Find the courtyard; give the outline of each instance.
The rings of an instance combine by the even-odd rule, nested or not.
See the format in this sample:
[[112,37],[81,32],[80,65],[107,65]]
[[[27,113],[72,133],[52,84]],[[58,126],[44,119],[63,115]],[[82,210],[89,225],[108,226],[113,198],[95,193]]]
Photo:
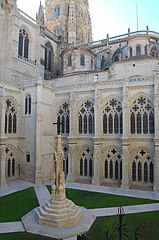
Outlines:
[[[67,197],[78,205],[86,208],[93,212],[96,217],[95,221],[87,235],[90,240],[104,239],[104,235],[107,227],[111,231],[118,221],[117,217],[118,207],[123,206],[125,215],[123,220],[132,228],[136,226],[144,227],[149,226],[149,231],[146,232],[145,240],[151,233],[152,240],[157,240],[159,236],[158,224],[159,220],[159,193],[134,190],[130,190],[101,186],[95,186],[87,184],[71,183],[67,181]],[[10,182],[8,186],[0,190],[0,229],[1,239],[13,240],[24,239],[34,239],[41,239],[46,240],[51,238],[26,233],[20,218],[37,206],[42,205],[49,200],[50,196],[49,190],[52,189],[48,186],[42,185],[37,185],[30,183],[17,180],[15,182]]]

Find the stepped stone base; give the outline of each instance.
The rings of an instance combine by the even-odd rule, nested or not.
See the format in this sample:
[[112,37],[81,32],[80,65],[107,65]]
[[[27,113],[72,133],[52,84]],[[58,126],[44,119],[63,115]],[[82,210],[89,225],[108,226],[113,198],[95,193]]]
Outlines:
[[68,198],[64,198],[62,201],[51,200],[43,206],[38,207],[40,208],[35,209],[35,214],[37,221],[40,225],[42,225],[55,228],[61,228],[65,227],[72,226],[78,223],[78,222],[82,216],[82,213],[80,208],[75,205],[72,201],[67,199]]
[[81,212],[81,217],[77,223],[72,226],[63,227],[57,228],[39,224],[37,218],[38,207],[30,212],[21,219],[25,228],[26,232],[27,232],[44,236],[50,237],[54,239],[66,240],[66,239],[77,236],[78,235],[86,232],[89,231],[89,230],[95,219],[96,218],[91,211],[92,210],[87,210],[84,208],[80,208]]

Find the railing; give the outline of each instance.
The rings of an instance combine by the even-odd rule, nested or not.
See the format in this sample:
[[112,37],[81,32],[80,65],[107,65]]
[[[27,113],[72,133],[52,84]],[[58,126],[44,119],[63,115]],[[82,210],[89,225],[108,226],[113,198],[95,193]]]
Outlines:
[[[133,36],[137,35],[136,36],[141,34],[142,35],[146,35],[152,38],[158,38],[159,40],[159,33],[154,31],[144,30],[139,30],[141,31],[129,32],[125,34],[120,35],[109,38],[109,36],[105,39],[100,40],[88,43],[89,44],[78,45],[81,47],[89,48],[93,48],[107,44],[112,44],[118,42],[126,41],[129,37]],[[74,45],[69,44],[71,45],[63,45],[64,48],[70,48],[79,47]]]
[[18,8],[19,13],[24,17],[33,23],[36,24],[36,21],[31,17],[24,12]]
[[34,61],[19,55],[18,54],[18,58],[24,61],[33,65],[36,65],[36,60]]
[[117,42],[124,41],[129,37],[137,35],[147,35],[151,37],[158,38],[159,38],[159,33],[154,31],[144,30],[140,30],[142,31],[137,31],[124,34],[120,35],[105,39],[93,42],[92,41],[89,45],[89,47],[93,47],[107,43],[113,43]]

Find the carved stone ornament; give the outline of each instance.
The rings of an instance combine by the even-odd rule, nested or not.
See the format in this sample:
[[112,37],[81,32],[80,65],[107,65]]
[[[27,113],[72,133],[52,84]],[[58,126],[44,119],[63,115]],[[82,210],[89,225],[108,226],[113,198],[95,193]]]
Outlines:
[[4,97],[0,97],[0,104],[3,105],[1,106],[5,108],[6,106],[6,97],[2,96]]

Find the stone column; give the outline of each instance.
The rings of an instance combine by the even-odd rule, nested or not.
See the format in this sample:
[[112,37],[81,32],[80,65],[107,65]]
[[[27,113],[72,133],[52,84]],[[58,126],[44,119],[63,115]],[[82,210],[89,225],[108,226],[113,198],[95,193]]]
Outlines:
[[129,116],[129,109],[128,102],[129,100],[128,95],[128,91],[127,87],[124,86],[123,89],[122,100],[122,104],[123,120],[123,133],[122,138],[128,138],[129,130],[129,121],[130,123]]
[[0,187],[2,187],[6,186],[7,182],[6,181],[6,176],[5,178],[6,174],[6,157],[5,148],[5,144],[0,144]]
[[98,85],[96,85],[95,90],[94,108],[95,116],[94,115],[95,125],[94,127],[96,128],[93,130],[95,130],[95,134],[94,137],[101,137],[102,133],[102,118],[101,113],[100,98],[100,92],[98,88]]
[[98,143],[94,143],[94,148],[93,161],[94,159],[93,164],[93,175],[92,184],[96,185],[100,185],[100,166],[101,152],[101,148],[102,144],[100,142]]
[[76,163],[77,153],[77,149],[76,145],[77,147],[77,142],[72,142],[74,141],[70,142],[69,141],[68,157],[68,174],[66,180],[69,181],[73,181],[75,180],[75,176],[73,175],[75,175],[74,162],[77,166],[78,164]]
[[155,123],[155,139],[154,137],[155,146],[154,163],[154,182],[153,187],[154,191],[159,191],[159,126],[158,122],[159,116],[159,87],[157,83],[155,83],[154,94],[154,107]]
[[78,134],[78,108],[76,100],[77,97],[77,93],[75,92],[73,93],[71,93],[70,102],[70,132],[69,137],[77,136]]
[[131,180],[130,173],[130,167],[129,158],[130,160],[129,153],[129,145],[126,141],[125,144],[123,140],[122,149],[122,183],[121,188],[125,189],[126,188],[128,189],[130,185],[130,178]]
[[128,91],[127,87],[124,86],[123,89],[122,102],[123,120],[123,127],[122,144],[122,183],[121,188],[129,188],[130,182],[130,176],[129,171],[130,173],[129,154],[129,143],[128,139],[129,129],[129,116],[128,99]]
[[35,183],[37,184],[41,184],[42,182],[42,143],[43,139],[42,136],[42,87],[41,83],[37,83],[37,107],[36,124],[36,162],[35,179]]
[[5,97],[0,97],[0,137],[2,138],[5,134],[5,110],[6,108]]

